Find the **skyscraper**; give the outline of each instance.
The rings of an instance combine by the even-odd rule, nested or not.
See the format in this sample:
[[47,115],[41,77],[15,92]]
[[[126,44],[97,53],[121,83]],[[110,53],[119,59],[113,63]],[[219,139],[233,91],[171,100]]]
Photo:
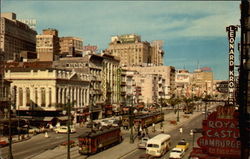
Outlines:
[[58,55],[60,51],[59,39],[58,35],[58,31],[56,29],[52,29],[51,28],[47,29],[44,29],[42,34],[36,36],[37,43],[36,48],[36,49],[38,56],[39,61],[53,61],[56,55]]
[[37,32],[30,28],[28,25],[16,20],[16,13],[7,12],[5,13],[1,13],[0,38],[0,46],[1,54],[3,54],[5,60],[13,60],[18,59],[21,51],[35,51],[36,47],[36,36]]

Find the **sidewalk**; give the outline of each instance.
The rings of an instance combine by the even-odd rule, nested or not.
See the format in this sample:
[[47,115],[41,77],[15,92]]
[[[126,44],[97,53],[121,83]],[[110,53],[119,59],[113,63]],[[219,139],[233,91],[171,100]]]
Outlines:
[[[125,157],[128,154],[136,150],[137,148],[138,139],[135,139],[134,143],[132,144],[128,141],[130,141],[129,135],[130,137],[130,131],[128,130],[123,130],[122,128],[122,134],[124,139],[123,142],[104,151],[98,153],[94,155],[88,157],[83,155],[78,154],[78,146],[71,148],[71,159],[76,159],[80,158],[82,159],[86,158],[91,159],[111,159],[109,158],[116,159],[121,159]],[[195,112],[192,114],[184,114],[184,113],[180,111],[179,117],[180,121],[179,122],[175,124],[171,124],[171,123],[175,123],[177,116],[178,115],[173,112],[164,115],[165,120],[163,123],[163,127],[164,133],[167,133],[176,128],[180,128],[183,124],[188,122],[194,118],[201,114],[201,112]],[[50,159],[58,159],[67,158],[67,147],[56,147],[56,148],[52,150],[48,150],[36,156],[29,158],[30,159],[45,159],[43,158]],[[162,131],[160,128],[160,123],[159,123],[155,125],[155,130],[156,130],[153,134],[152,130],[152,126],[148,128],[149,135],[152,137],[158,134]]]

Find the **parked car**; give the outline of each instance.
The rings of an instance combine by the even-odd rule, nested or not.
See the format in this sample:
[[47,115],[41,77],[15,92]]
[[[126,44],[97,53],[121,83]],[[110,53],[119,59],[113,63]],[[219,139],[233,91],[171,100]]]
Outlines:
[[107,126],[112,125],[110,121],[106,119],[100,121],[101,126]]
[[[61,126],[56,128],[53,130],[57,133],[67,133],[68,131],[68,127],[66,126]],[[70,129],[70,130],[71,133],[75,133],[76,131],[76,129],[75,128],[71,126]]]
[[32,126],[30,126],[28,130],[28,133],[31,134],[37,134],[41,132],[39,128]]
[[149,139],[149,137],[143,137],[138,144],[138,148],[141,149],[145,149],[146,147],[147,142]]
[[176,148],[180,148],[184,150],[185,152],[189,147],[189,143],[184,140],[182,140],[179,142],[178,143],[176,146]]
[[121,120],[115,119],[109,119],[108,121],[110,125],[115,126],[121,126],[122,122],[121,124]]
[[177,147],[173,148],[170,152],[170,157],[168,158],[173,159],[181,159],[184,155],[185,151],[183,149],[179,148],[175,148]]

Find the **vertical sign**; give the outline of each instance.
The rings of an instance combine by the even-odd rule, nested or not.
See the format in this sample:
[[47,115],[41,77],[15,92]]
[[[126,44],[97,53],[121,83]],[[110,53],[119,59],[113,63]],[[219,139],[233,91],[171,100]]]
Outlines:
[[228,90],[229,96],[228,100],[230,106],[234,105],[234,90],[235,86],[234,79],[234,46],[235,42],[236,32],[238,28],[236,26],[230,25],[230,26],[226,28],[227,32],[228,32],[229,48],[229,77]]

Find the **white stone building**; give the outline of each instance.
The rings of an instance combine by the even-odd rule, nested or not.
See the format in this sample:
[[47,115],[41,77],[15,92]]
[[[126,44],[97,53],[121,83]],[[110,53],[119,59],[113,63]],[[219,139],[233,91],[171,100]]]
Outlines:
[[21,111],[26,112],[35,111],[40,112],[40,115],[44,114],[54,116],[52,115],[56,115],[63,110],[64,106],[70,101],[71,105],[71,109],[74,113],[74,122],[77,122],[77,110],[85,108],[89,101],[89,76],[82,74],[78,74],[73,71],[69,71],[49,68],[49,69],[42,68],[38,69],[33,68],[14,68],[8,70],[5,74],[5,79],[11,81],[11,88],[13,93],[14,93],[16,109],[21,112]]

